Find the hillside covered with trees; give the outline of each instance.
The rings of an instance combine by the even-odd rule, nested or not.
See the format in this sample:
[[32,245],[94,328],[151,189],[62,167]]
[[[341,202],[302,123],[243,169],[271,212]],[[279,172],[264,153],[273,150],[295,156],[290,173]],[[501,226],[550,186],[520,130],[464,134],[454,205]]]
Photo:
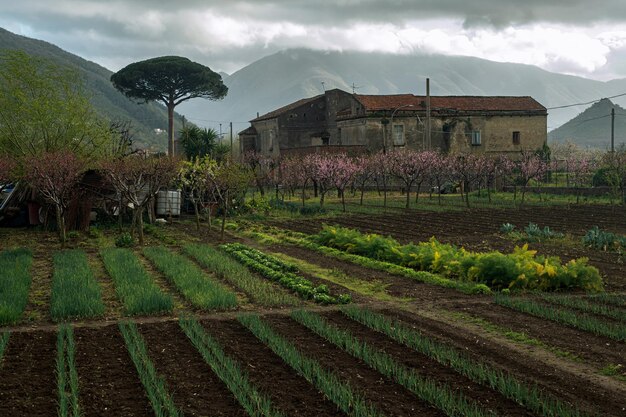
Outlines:
[[[81,58],[65,51],[50,43],[17,35],[0,28],[0,50],[18,50],[34,56],[46,58],[58,65],[76,70],[83,79],[84,84],[91,101],[99,115],[113,122],[122,123],[129,123],[130,131],[133,138],[133,147],[162,151],[166,150],[167,138],[166,132],[168,122],[167,111],[164,106],[154,103],[139,104],[129,99],[114,88],[110,81],[111,71],[95,63]],[[177,132],[182,126],[181,116],[176,115],[175,128]]]

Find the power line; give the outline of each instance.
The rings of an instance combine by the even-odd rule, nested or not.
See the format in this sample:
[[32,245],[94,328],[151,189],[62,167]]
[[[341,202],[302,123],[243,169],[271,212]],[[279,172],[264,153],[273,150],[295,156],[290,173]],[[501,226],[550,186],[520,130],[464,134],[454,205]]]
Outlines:
[[610,99],[619,97],[624,96],[626,96],[626,93],[622,93],[613,96],[600,98],[592,101],[579,103],[565,105],[552,107],[547,108],[547,110],[549,110],[565,108],[592,104],[600,101],[603,99]]

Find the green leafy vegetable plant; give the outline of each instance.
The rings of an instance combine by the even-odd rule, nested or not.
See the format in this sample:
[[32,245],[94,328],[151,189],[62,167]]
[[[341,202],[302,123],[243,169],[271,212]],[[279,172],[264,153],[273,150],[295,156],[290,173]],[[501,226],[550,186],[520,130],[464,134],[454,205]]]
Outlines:
[[329,292],[329,288],[324,284],[316,286],[310,281],[291,271],[298,270],[294,266],[287,264],[276,258],[241,244],[228,244],[220,247],[245,266],[259,273],[265,277],[293,291],[303,299],[312,300],[320,304],[344,304],[352,301],[349,295],[332,296]]

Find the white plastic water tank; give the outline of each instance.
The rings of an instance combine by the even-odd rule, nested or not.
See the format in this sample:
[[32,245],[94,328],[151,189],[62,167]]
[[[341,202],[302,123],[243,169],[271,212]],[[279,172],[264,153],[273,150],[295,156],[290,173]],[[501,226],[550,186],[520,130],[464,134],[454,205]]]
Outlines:
[[181,208],[181,190],[163,190],[158,192],[157,196],[156,205],[156,212],[157,216],[166,216],[170,215],[175,216],[179,216]]

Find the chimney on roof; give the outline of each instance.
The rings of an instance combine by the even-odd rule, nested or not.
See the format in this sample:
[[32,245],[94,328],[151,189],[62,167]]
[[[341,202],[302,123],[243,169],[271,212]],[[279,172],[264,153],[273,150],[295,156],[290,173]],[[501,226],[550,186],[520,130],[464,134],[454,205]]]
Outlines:
[[256,116],[258,119],[259,115],[259,112],[257,112]]

